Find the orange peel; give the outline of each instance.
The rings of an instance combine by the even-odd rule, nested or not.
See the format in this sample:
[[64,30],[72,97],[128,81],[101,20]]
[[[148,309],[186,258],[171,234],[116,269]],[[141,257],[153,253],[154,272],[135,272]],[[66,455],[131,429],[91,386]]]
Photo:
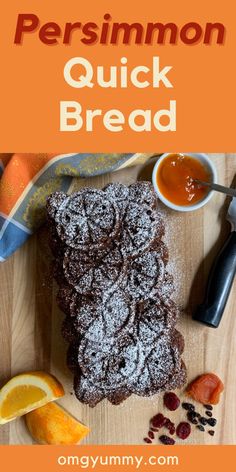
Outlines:
[[82,424],[56,403],[48,403],[48,404],[25,415],[26,424],[31,435],[38,444],[59,445],[74,445],[81,441],[89,432],[89,428]]

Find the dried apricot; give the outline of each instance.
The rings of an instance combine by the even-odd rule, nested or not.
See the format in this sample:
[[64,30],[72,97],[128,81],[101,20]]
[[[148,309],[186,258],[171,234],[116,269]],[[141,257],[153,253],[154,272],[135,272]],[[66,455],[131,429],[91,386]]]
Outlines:
[[219,404],[220,394],[224,389],[224,385],[217,375],[211,373],[207,373],[199,376],[194,381],[190,383],[186,390],[187,395],[191,396],[195,400],[201,403],[206,404]]

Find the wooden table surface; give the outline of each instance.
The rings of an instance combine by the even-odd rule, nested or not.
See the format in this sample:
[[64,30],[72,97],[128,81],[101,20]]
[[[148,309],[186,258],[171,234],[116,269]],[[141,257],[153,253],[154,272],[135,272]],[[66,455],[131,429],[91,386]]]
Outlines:
[[[162,397],[143,398],[132,396],[120,406],[113,406],[105,400],[92,409],[78,402],[72,394],[72,376],[65,365],[66,345],[61,336],[60,329],[63,317],[56,305],[55,296],[57,288],[51,281],[49,268],[50,254],[47,244],[47,231],[43,227],[40,232],[32,238],[6,262],[0,264],[0,280],[1,302],[0,325],[0,385],[17,373],[29,370],[46,370],[56,375],[65,386],[66,396],[59,402],[84,423],[90,426],[91,432],[84,443],[97,444],[141,444],[148,429],[149,419],[156,413],[163,410]],[[188,371],[189,381],[199,374],[209,371],[217,373],[222,379],[225,385],[225,390],[220,403],[215,409],[215,414],[218,420],[215,437],[212,437],[195,429],[187,442],[198,444],[236,444],[236,284],[234,284],[221,325],[216,331],[192,321],[191,313],[203,297],[204,287],[209,268],[218,250],[229,231],[229,224],[225,222],[226,203],[223,195],[215,193],[208,205],[203,209],[187,214],[170,211],[160,205],[166,224],[166,239],[170,253],[170,269],[174,275],[177,289],[175,297],[184,313],[178,327],[185,337],[186,346],[184,356]],[[135,167],[107,175],[86,180],[81,184],[101,187],[111,181],[119,181],[129,184],[139,178],[143,179],[149,176],[151,165],[144,168]],[[32,442],[22,418],[0,427],[0,444],[31,444]],[[236,172],[236,154],[211,154],[212,158],[217,167],[220,183],[230,184]],[[169,416],[177,421],[184,418],[184,412],[181,408]],[[182,399],[184,392],[179,392]],[[79,185],[75,182],[75,189]]]

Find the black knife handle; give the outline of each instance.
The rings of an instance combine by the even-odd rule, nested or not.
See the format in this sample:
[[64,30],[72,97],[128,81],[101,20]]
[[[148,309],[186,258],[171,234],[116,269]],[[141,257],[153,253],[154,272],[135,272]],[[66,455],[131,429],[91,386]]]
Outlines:
[[212,267],[208,280],[205,297],[203,304],[198,307],[193,317],[193,319],[203,323],[211,327],[218,327],[223,314],[232,285],[236,271],[236,231],[232,231],[216,259]]

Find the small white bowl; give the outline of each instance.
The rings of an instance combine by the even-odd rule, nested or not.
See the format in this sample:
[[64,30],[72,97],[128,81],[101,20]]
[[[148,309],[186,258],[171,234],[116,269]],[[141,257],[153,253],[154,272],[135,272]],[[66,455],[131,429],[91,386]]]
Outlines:
[[[152,175],[152,180],[154,188],[160,199],[165,205],[174,210],[178,211],[187,212],[196,210],[202,207],[207,203],[208,203],[211,198],[213,194],[213,190],[206,194],[206,196],[196,203],[191,205],[177,205],[173,203],[169,200],[165,198],[165,197],[161,192],[158,186],[156,177],[157,175],[158,169],[162,161],[168,156],[174,153],[165,153],[158,159],[154,167]],[[195,158],[204,164],[204,165],[208,170],[210,174],[212,183],[217,183],[217,172],[215,167],[213,163],[209,157],[205,154],[201,153],[182,153]]]

